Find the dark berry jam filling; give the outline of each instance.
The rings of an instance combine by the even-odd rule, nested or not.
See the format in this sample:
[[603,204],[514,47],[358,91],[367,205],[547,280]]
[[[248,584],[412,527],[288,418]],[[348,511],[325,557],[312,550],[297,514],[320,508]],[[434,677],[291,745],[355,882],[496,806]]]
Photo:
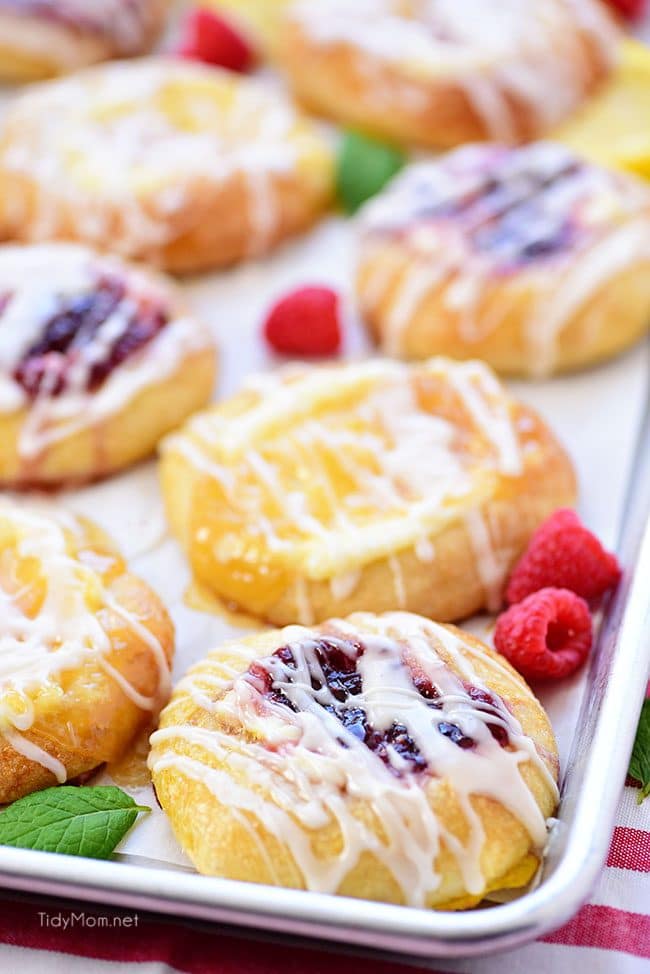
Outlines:
[[[584,164],[565,155],[551,160],[542,156],[538,161],[533,150],[515,150],[509,151],[486,149],[484,158],[474,160],[472,167],[455,170],[451,159],[448,169],[451,184],[457,183],[461,188],[459,192],[447,193],[431,200],[431,186],[427,179],[414,190],[421,203],[417,208],[419,219],[436,221],[449,220],[460,226],[476,252],[490,256],[505,270],[513,269],[530,262],[556,256],[574,246],[580,228],[572,211],[580,186],[579,178],[585,169]],[[485,168],[485,176],[481,177],[479,168]]]
[[[365,709],[354,700],[363,692],[363,680],[357,664],[366,650],[362,642],[322,638],[316,641],[313,650],[313,658],[317,665],[309,665],[310,680],[315,699],[323,709],[334,717],[352,734],[382,760],[393,773],[399,775],[405,771],[416,772],[427,770],[427,762],[405,725],[397,721],[393,722],[388,729],[377,729],[372,724]],[[268,700],[286,707],[295,713],[298,709],[277,682],[294,683],[293,674],[297,669],[295,656],[290,646],[279,648],[273,655],[284,664],[283,680],[279,682],[269,666],[262,662],[252,664],[248,672],[249,679]],[[432,710],[441,710],[443,706],[438,689],[422,674],[411,670],[412,685]],[[477,742],[465,734],[459,726],[451,721],[432,722],[432,728],[462,749],[472,749]],[[504,712],[495,698],[488,693],[469,685],[466,690],[470,699],[480,702],[499,716],[504,717]],[[504,748],[509,742],[507,731],[501,725],[486,724],[496,741]],[[334,698],[335,703],[320,701],[318,695],[326,687],[329,691],[328,698]],[[344,747],[348,746],[343,736],[338,741]]]
[[[14,370],[13,376],[31,399],[44,395],[56,397],[74,386],[76,391],[95,391],[115,369],[157,336],[169,320],[166,311],[159,305],[148,300],[127,294],[125,283],[116,277],[105,276],[100,279],[92,291],[61,301],[55,313],[43,323],[41,337],[27,351]],[[100,328],[117,312],[125,315],[124,326],[114,339],[100,345],[96,341]]]

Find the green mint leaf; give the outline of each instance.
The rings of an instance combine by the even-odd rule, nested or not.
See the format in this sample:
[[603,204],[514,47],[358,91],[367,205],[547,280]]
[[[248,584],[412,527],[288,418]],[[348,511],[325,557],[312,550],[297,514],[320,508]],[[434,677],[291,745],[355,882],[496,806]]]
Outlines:
[[639,804],[650,795],[650,699],[646,699],[643,705],[639,724],[629,766],[629,775],[641,784],[638,799]]
[[16,801],[0,814],[0,845],[10,846],[101,859],[107,859],[135,822],[140,812],[150,811],[149,807],[137,805],[133,798],[115,786],[96,786],[92,787],[58,786],[34,793]]
[[344,137],[338,157],[337,176],[337,186],[339,198],[345,210],[352,215],[363,203],[378,193],[405,164],[406,158],[402,152],[394,147],[355,132],[347,132]]

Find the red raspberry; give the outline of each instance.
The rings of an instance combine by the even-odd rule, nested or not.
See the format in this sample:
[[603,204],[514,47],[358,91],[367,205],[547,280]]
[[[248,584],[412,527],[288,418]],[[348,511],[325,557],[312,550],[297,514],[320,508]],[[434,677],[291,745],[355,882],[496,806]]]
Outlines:
[[177,53],[184,57],[193,59],[241,73],[245,73],[251,70],[256,60],[255,52],[247,39],[225,18],[206,8],[195,8],[189,12],[183,24],[181,42]]
[[617,558],[605,550],[597,538],[583,525],[574,511],[567,509],[560,509],[550,516],[534,533],[527,549],[512,573],[506,591],[506,599],[509,604],[517,603],[533,592],[546,587],[552,587],[569,589],[590,602],[598,599],[618,583],[621,573]]
[[647,0],[605,0],[612,8],[625,17],[631,20],[639,19],[645,13],[647,5]]
[[264,335],[269,345],[276,351],[283,354],[314,357],[332,355],[339,351],[341,344],[341,330],[339,310],[339,298],[336,292],[328,287],[308,286],[289,293],[275,304],[269,313],[264,326]]
[[529,596],[500,615],[497,621],[494,638],[494,645],[525,678],[534,680],[559,679],[572,673],[580,667],[588,655],[592,645],[592,620],[588,604],[573,592],[557,588],[545,588]]

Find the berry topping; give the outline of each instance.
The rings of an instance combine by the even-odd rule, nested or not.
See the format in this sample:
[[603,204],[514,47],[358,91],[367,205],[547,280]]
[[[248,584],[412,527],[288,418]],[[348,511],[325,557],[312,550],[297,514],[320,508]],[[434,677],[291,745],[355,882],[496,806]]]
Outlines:
[[447,737],[460,747],[464,749],[468,749],[473,747],[474,743],[472,739],[463,734],[462,730],[456,724],[445,722],[441,722],[438,726],[438,730],[443,736]]
[[428,256],[436,256],[448,249],[453,252],[460,238],[469,249],[488,258],[501,273],[509,273],[533,262],[556,259],[582,243],[591,231],[582,213],[595,192],[594,185],[601,178],[562,146],[546,142],[513,149],[492,145],[466,146],[449,153],[439,161],[414,164],[394,180],[388,190],[368,207],[362,220],[371,232],[405,235],[415,248]]
[[[61,301],[57,310],[43,325],[41,338],[28,349],[14,371],[13,376],[31,399],[40,395],[57,396],[72,387],[76,390],[94,390],[104,382],[111,372],[155,337],[169,319],[162,307],[148,299],[133,297],[127,294],[124,282],[114,277],[104,277],[98,281],[93,290]],[[117,328],[107,327],[103,335],[104,326],[110,325],[112,319]]]
[[535,532],[526,551],[512,573],[506,591],[506,597],[509,604],[517,603],[535,591],[548,587],[568,589],[590,602],[598,599],[617,585],[621,573],[617,558],[605,550],[599,541],[581,522],[575,512],[569,509],[560,509],[550,516]]
[[192,59],[240,73],[247,73],[255,66],[256,54],[248,39],[227,19],[211,10],[204,8],[196,8],[189,13],[184,22],[182,39],[178,51],[181,56]]
[[630,20],[640,19],[646,11],[647,7],[647,0],[606,0],[610,7]]
[[[280,648],[270,658],[251,664],[246,677],[270,703],[286,707],[294,713],[300,709],[296,703],[311,686],[311,698],[330,715],[338,720],[348,733],[336,738],[343,748],[351,747],[350,734],[363,743],[396,775],[427,770],[427,761],[408,727],[408,717],[377,728],[366,710],[362,670],[359,662],[366,652],[366,647],[360,642],[324,636],[314,641],[306,651],[288,646]],[[475,748],[476,742],[458,723],[443,719],[444,706],[440,691],[421,673],[409,666],[408,670],[413,686],[431,713],[431,734],[438,733],[463,750]],[[474,713],[482,716],[489,731],[500,746],[505,747],[510,743],[505,723],[508,716],[502,702],[486,691],[473,686],[465,686],[468,700],[477,704]],[[376,687],[368,700],[376,701]]]
[[544,588],[527,597],[503,613],[497,621],[494,639],[495,646],[525,678],[533,680],[555,680],[569,675],[579,668],[588,656],[593,640],[591,613],[588,604],[571,590],[555,588]]
[[340,319],[339,298],[336,292],[329,287],[309,286],[292,291],[274,305],[269,313],[264,326],[264,334],[267,342],[275,351],[283,354],[313,357],[333,355],[339,351],[342,339]]

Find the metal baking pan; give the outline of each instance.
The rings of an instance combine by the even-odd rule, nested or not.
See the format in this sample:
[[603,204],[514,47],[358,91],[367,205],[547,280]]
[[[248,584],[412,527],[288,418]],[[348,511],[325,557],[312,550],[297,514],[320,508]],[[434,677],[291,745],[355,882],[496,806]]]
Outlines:
[[443,913],[204,877],[182,869],[115,861],[103,862],[10,848],[0,848],[0,885],[12,889],[158,912],[392,952],[428,958],[467,956],[506,949],[544,934],[566,922],[589,896],[605,859],[645,690],[650,654],[650,421],[650,398],[644,415],[617,548],[625,570],[622,582],[606,611],[587,677],[577,732],[564,776],[561,802],[538,887],[511,902],[460,913]]

